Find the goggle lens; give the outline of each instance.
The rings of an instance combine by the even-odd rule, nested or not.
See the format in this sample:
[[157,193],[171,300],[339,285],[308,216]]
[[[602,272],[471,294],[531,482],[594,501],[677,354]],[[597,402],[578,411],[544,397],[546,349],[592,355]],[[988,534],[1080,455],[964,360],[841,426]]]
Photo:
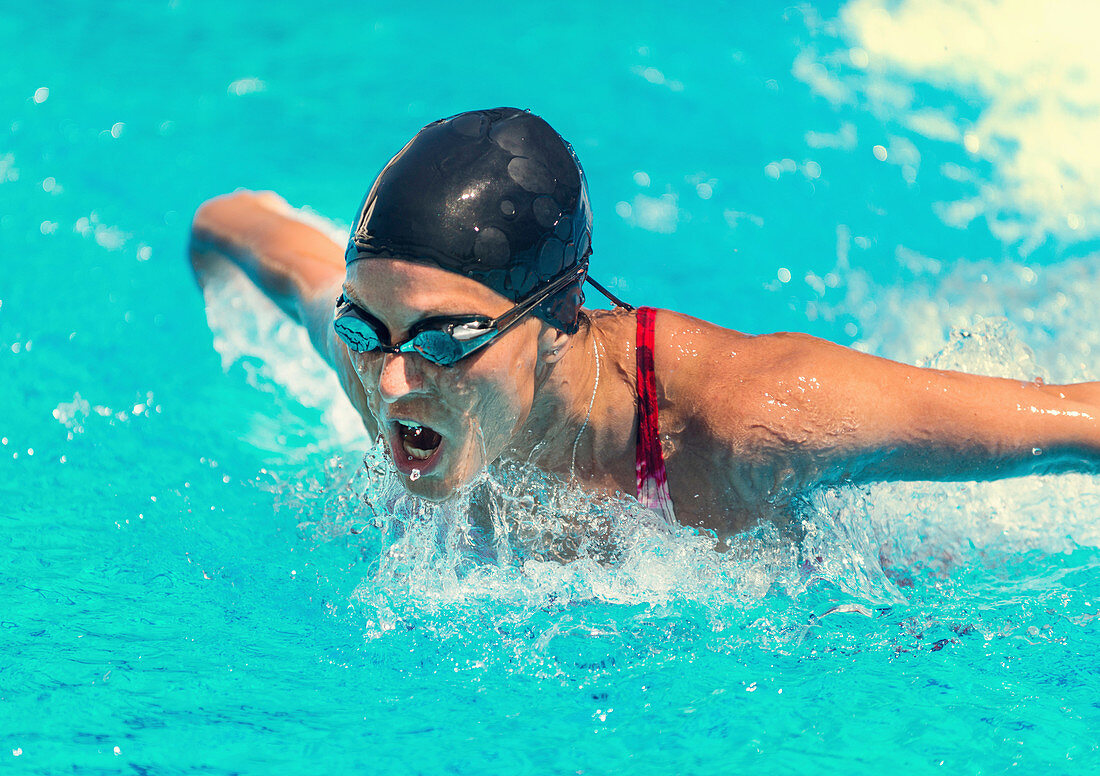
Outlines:
[[365,353],[373,351],[381,345],[381,341],[376,331],[366,322],[352,315],[342,315],[334,320],[334,328],[350,349],[356,352]]
[[463,350],[459,342],[452,335],[440,330],[426,330],[418,333],[411,341],[413,349],[423,357],[439,365],[450,366],[459,360],[463,354]]
[[570,283],[583,278],[587,263],[580,263],[573,270],[547,285],[544,289],[519,302],[510,310],[492,320],[479,316],[474,320],[453,320],[440,328],[421,330],[406,342],[396,345],[386,345],[373,324],[364,317],[364,313],[342,295],[337,301],[333,328],[352,351],[364,353],[379,349],[393,353],[414,351],[429,361],[442,366],[450,366],[483,347],[533,311],[538,304]]
[[[413,350],[426,359],[440,366],[451,366],[467,354],[460,341],[446,331],[433,329],[420,331],[407,343],[400,348]],[[360,353],[367,353],[382,349],[382,340],[372,325],[350,311],[338,315],[334,321],[334,329],[351,350]]]

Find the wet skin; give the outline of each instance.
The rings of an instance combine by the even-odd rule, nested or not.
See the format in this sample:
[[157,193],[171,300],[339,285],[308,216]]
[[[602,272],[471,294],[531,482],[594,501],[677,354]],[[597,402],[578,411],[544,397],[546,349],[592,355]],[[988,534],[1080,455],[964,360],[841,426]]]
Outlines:
[[[400,471],[408,476],[415,468],[422,473],[405,485],[411,492],[435,500],[445,498],[469,481],[489,463],[497,459],[508,443],[522,432],[529,418],[537,384],[545,379],[545,369],[538,369],[540,321],[531,317],[474,354],[450,367],[437,366],[416,353],[347,352],[370,416]],[[467,278],[453,275],[441,286],[438,273],[451,274],[430,266],[391,260],[357,261],[348,266],[343,291],[348,298],[387,327],[390,342],[404,341],[418,322],[437,316],[481,314],[493,318],[512,307],[510,300]],[[426,465],[403,450],[400,421],[428,427],[443,438]]]
[[[730,533],[762,517],[789,520],[793,501],[820,485],[895,479],[985,479],[1048,471],[1096,471],[1100,466],[1100,382],[1058,386],[918,368],[861,353],[802,334],[745,335],[667,310],[657,314],[655,354],[661,440],[678,520]],[[633,495],[636,415],[634,315],[622,312],[589,312],[578,334],[569,337],[533,317],[452,368],[439,367],[414,354],[352,354],[332,330],[333,303],[341,290],[388,328],[391,342],[404,340],[417,322],[432,315],[499,315],[514,303],[470,279],[427,265],[388,260],[366,260],[344,267],[342,247],[299,221],[277,195],[242,192],[206,202],[196,215],[191,256],[197,271],[224,259],[239,265],[290,315],[304,324],[371,432],[381,434],[401,471],[420,467],[421,477],[404,481],[410,491],[434,500],[448,497],[494,460],[522,460],[593,489]],[[429,426],[443,439],[428,463],[408,462],[398,421]],[[593,399],[597,353],[601,377]]]

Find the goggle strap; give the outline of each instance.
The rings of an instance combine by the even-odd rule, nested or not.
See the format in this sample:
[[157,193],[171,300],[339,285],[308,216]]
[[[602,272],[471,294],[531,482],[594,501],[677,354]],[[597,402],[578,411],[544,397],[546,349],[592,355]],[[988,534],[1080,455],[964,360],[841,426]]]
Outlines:
[[635,307],[621,300],[596,281],[590,276],[586,276],[586,281],[593,286],[612,302],[616,305],[629,311],[635,310]]
[[502,333],[537,306],[551,296],[567,286],[572,282],[578,279],[583,270],[583,266],[578,266],[575,270],[559,278],[551,283],[541,291],[531,296],[517,307],[496,321],[496,328]]

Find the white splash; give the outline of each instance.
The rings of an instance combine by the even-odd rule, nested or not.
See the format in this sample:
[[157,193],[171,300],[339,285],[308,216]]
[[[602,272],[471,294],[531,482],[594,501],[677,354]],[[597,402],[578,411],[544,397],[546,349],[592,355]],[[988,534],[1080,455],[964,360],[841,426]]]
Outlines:
[[[1100,137],[1100,58],[1096,52],[1096,31],[1100,26],[1100,4],[1087,0],[1036,2],[1032,0],[852,0],[840,12],[843,34],[853,44],[844,57],[807,52],[795,62],[793,73],[835,104],[866,104],[879,116],[899,122],[921,137],[960,144],[974,161],[992,163],[992,176],[978,179],[974,197],[940,204],[939,215],[947,223],[961,228],[981,217],[998,237],[1027,253],[1049,236],[1072,242],[1100,237],[1100,146],[1090,139]],[[966,100],[964,109],[981,108],[974,121],[958,117],[957,105],[944,108],[920,104],[913,89],[920,83],[961,95],[978,94],[978,101]],[[816,136],[807,138],[811,145],[821,144]]]
[[[325,421],[318,435],[330,434],[330,444],[362,448],[369,444],[360,416],[345,395],[335,374],[314,349],[304,328],[291,321],[236,267],[221,261],[203,275],[203,293],[209,325],[214,333],[214,346],[222,358],[223,368],[239,367],[246,373],[249,384],[268,393],[287,391],[302,405],[320,410]],[[288,213],[342,241],[340,228],[315,214],[288,208]],[[266,447],[278,447],[278,431],[257,428],[257,442]],[[261,435],[275,440],[258,440]]]

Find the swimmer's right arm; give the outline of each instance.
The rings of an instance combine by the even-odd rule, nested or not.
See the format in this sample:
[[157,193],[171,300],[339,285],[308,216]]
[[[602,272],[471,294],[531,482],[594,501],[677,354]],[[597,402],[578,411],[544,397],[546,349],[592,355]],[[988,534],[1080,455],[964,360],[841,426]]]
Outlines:
[[190,250],[192,265],[199,276],[209,268],[212,261],[227,259],[241,268],[254,283],[291,318],[308,326],[312,302],[341,283],[344,272],[343,249],[321,232],[294,217],[292,208],[280,197],[272,192],[238,191],[205,201],[197,211],[192,226]]
[[293,208],[274,192],[253,192],[244,190],[206,200],[196,212],[191,231],[190,258],[199,282],[223,260],[237,266],[288,316],[305,327],[315,348],[337,373],[342,386],[370,429],[371,417],[366,408],[363,392],[344,345],[337,339],[332,326],[333,310],[345,273],[344,248],[317,229],[295,217]]

